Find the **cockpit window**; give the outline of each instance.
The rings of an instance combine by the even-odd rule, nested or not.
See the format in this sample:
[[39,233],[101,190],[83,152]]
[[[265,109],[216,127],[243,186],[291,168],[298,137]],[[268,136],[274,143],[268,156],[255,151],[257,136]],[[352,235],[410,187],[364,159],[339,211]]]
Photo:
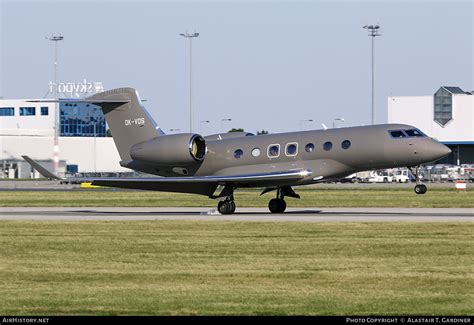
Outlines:
[[421,130],[415,129],[407,129],[409,130],[404,130],[407,135],[411,137],[425,137],[427,136],[420,131]]
[[401,130],[391,130],[393,131],[389,131],[390,135],[394,138],[403,138],[408,136]]

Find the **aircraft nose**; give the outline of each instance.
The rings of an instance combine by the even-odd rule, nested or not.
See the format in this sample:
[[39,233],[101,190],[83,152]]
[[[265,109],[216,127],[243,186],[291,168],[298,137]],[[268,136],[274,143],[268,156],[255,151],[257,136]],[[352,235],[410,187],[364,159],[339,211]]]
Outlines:
[[452,150],[448,147],[446,145],[440,144],[441,145],[440,152],[440,156],[441,154],[443,158],[444,157],[450,154],[451,154]]
[[442,158],[448,155],[452,152],[450,148],[449,148],[445,145],[437,141],[433,140],[433,142],[429,145],[427,149],[429,157],[429,159],[433,160],[437,160]]

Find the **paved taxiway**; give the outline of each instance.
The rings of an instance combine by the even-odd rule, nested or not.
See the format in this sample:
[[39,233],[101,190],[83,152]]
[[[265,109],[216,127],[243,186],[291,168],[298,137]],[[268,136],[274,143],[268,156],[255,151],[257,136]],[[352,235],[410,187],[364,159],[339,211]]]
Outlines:
[[180,208],[172,207],[166,208],[114,207],[76,207],[72,208],[58,207],[33,207],[29,208],[17,207],[0,208],[0,220],[72,221],[85,220],[162,220],[227,221],[290,222],[392,222],[396,221],[425,222],[474,222],[474,208],[468,208],[289,208],[285,214],[270,214],[266,208],[237,208],[235,215],[221,215],[213,208]]

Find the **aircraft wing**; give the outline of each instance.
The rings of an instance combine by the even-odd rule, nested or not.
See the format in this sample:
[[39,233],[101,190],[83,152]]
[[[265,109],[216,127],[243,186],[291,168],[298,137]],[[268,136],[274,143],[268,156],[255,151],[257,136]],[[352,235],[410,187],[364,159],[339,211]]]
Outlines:
[[83,181],[90,181],[93,185],[124,188],[172,192],[201,194],[209,196],[212,196],[218,186],[225,186],[229,185],[234,187],[259,186],[263,187],[272,184],[285,181],[296,181],[310,174],[310,171],[300,169],[298,170],[282,171],[270,173],[253,174],[243,175],[215,176],[167,177],[139,178],[98,178],[86,179]]
[[[219,176],[200,176],[178,177],[162,177],[140,178],[71,178],[81,182],[91,182],[92,185],[133,189],[176,192],[181,193],[190,193],[201,194],[211,196],[215,191],[218,186],[249,187],[264,187],[272,185],[278,185],[278,183],[296,181],[310,175],[313,171],[305,169],[293,169],[295,170],[278,171],[267,173],[246,174]],[[27,156],[21,156],[28,162],[42,175],[50,179],[61,179],[33,160]]]

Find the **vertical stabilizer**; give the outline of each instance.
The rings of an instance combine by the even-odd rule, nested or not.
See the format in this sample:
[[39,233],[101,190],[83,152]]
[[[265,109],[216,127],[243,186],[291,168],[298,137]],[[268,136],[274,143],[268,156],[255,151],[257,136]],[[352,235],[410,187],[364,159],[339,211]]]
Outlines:
[[[97,105],[101,107],[113,137],[116,146],[122,161],[128,161],[132,159],[130,156],[130,149],[134,144],[145,141],[164,134],[151,117],[144,107],[136,90],[132,88],[119,88],[100,93],[86,99],[93,101],[97,100]],[[117,101],[119,102],[106,102],[107,100]],[[99,101],[104,100],[104,102]],[[118,101],[123,100],[123,102]]]

